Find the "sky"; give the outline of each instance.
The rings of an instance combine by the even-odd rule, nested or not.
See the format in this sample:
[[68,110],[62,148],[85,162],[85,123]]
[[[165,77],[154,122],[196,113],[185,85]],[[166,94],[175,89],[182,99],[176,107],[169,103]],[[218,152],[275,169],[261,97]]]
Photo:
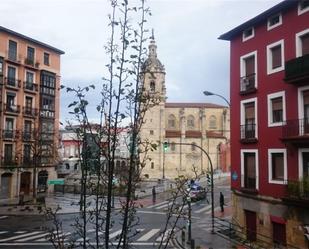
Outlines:
[[[202,91],[206,90],[222,95],[229,100],[229,41],[218,40],[219,36],[282,1],[280,0],[148,0],[147,5],[151,8],[152,15],[147,22],[148,28],[153,28],[157,45],[158,57],[165,67],[166,72],[167,102],[205,102],[221,104],[226,104],[223,100],[215,96],[204,96]],[[106,56],[104,49],[109,35],[107,25],[108,20],[107,16],[110,12],[108,0],[1,0],[0,9],[0,25],[65,51],[61,59],[61,83],[67,86],[72,86],[88,84],[100,84],[104,75],[105,65],[104,61]],[[61,121],[69,120],[67,105],[72,101],[72,97],[61,91]]]

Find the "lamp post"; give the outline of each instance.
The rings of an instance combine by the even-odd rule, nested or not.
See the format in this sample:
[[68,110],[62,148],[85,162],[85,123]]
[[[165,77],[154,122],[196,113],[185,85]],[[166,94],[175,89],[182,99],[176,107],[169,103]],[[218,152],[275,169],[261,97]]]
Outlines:
[[204,95],[209,96],[213,96],[211,95],[216,96],[217,96],[221,98],[227,103],[229,107],[231,106],[230,102],[224,97],[218,94],[208,91],[204,91],[204,93],[203,91]]

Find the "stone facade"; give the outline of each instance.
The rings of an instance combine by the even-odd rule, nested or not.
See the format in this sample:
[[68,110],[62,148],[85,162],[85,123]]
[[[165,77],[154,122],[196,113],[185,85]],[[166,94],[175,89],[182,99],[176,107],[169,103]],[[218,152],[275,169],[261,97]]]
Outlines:
[[[222,157],[221,146],[229,143],[229,107],[206,103],[166,103],[165,71],[164,67],[157,57],[157,47],[153,36],[149,46],[149,56],[142,68],[142,73],[144,92],[161,100],[158,104],[148,109],[145,115],[145,122],[140,133],[142,140],[146,140],[159,145],[156,150],[148,152],[147,156],[151,159],[147,161],[142,173],[143,176],[151,178],[174,178],[180,175],[193,175],[195,170],[199,174],[210,170],[209,160],[202,150],[197,147],[191,146],[192,143],[204,149],[210,156],[214,169],[219,168],[229,169],[230,163],[229,154],[226,149],[222,152],[227,154]],[[163,142],[168,142],[169,146],[165,152],[163,149]],[[224,157],[224,161],[219,159]],[[229,149],[229,146],[224,147]]]

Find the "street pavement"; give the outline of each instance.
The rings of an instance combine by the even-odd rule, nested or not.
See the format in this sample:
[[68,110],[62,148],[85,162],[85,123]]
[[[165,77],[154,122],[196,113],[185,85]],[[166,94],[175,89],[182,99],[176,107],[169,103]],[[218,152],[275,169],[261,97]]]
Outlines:
[[[35,214],[40,214],[40,211],[30,210],[26,209],[22,211],[17,208],[7,207],[0,207],[0,248],[52,248],[51,244],[48,239],[48,233],[42,224],[42,219],[39,215],[35,218]],[[154,183],[148,183],[146,190],[139,193],[141,198],[136,201],[138,207],[137,214],[140,220],[137,230],[131,245],[137,248],[158,248],[161,240],[166,243],[166,234],[162,234],[166,217],[166,213],[171,204],[169,197],[166,191],[170,186],[170,184],[155,185],[157,190],[157,197],[154,203],[151,195],[151,189]],[[200,201],[191,203],[192,225],[192,237],[195,241],[195,246],[201,246],[201,248],[232,248],[232,245],[217,234],[211,234],[211,205],[205,200]],[[215,181],[215,216],[229,220],[231,216],[229,181],[229,177],[224,177]],[[65,223],[70,223],[76,216],[79,210],[78,205],[71,205],[77,203],[79,199],[78,195],[57,195],[50,196],[46,203],[48,205],[59,205],[63,208],[59,215],[65,219]],[[168,248],[190,248],[186,242],[188,239],[187,235],[188,233],[187,221],[184,219],[179,222],[178,227],[183,227],[186,236],[183,244],[180,230],[177,230],[175,238],[169,242]],[[77,234],[72,233],[72,226],[66,226],[61,233],[65,240],[80,239]],[[110,231],[111,235],[111,239],[110,243],[115,243],[122,227],[116,225]],[[218,206],[220,190],[224,193],[226,206],[224,213],[221,213]],[[94,243],[94,229],[87,229],[87,236],[89,239],[89,243]],[[115,211],[120,207],[119,198],[115,198]],[[188,210],[188,205],[184,205],[184,210]],[[115,225],[120,223],[116,220]],[[13,208],[9,212],[8,208]],[[208,200],[211,195],[208,194]],[[34,208],[30,206],[29,209]]]

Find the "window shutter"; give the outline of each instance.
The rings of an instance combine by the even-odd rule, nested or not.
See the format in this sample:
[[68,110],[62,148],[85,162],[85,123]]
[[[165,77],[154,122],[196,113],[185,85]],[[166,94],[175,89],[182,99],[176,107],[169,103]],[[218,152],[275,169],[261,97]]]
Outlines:
[[309,105],[309,90],[305,91],[303,93],[303,99],[304,105]]
[[250,104],[245,104],[245,118],[248,119],[255,119],[255,116],[254,103],[248,103]]
[[304,55],[309,54],[309,33],[306,34],[302,36],[301,35],[302,50],[302,55]]
[[273,69],[281,66],[282,65],[281,50],[281,45],[277,45],[279,46],[276,46],[272,48],[271,47],[272,57],[272,67]]
[[247,74],[244,76],[247,76],[255,73],[255,57],[253,56],[251,56],[245,59],[245,70],[246,70],[245,74]]
[[272,107],[273,111],[282,110],[282,97],[277,97],[279,98],[272,99]]

